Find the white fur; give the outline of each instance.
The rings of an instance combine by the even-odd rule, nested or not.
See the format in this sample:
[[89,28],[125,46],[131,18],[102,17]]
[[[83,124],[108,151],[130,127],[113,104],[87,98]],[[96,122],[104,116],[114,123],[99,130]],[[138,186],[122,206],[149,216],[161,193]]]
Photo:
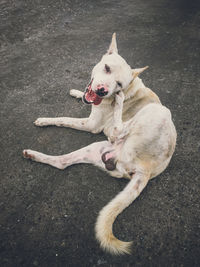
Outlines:
[[[98,133],[103,131],[108,138],[108,141],[94,143],[86,147],[68,154],[60,156],[51,156],[31,150],[24,150],[23,153],[25,157],[33,160],[51,165],[60,169],[63,169],[73,164],[82,163],[91,163],[103,169],[113,176],[118,178],[123,177],[130,179],[129,184],[108,204],[103,208],[99,214],[95,228],[97,240],[100,242],[101,247],[109,252],[117,254],[130,253],[130,242],[123,242],[114,237],[112,230],[112,226],[117,215],[130,205],[141,192],[148,182],[148,180],[160,174],[167,166],[171,158],[175,148],[176,140],[176,131],[173,123],[171,119],[171,114],[169,110],[161,104],[157,95],[144,85],[141,79],[136,77],[148,67],[132,70],[131,68],[122,57],[118,55],[115,33],[113,37],[108,51],[94,68],[91,76],[92,82],[91,87],[94,92],[100,83],[108,89],[108,93],[99,105],[92,105],[92,109],[89,118],[70,118],[66,117],[56,118],[40,118],[35,121],[35,125],[40,126],[52,125],[69,127],[94,133]],[[79,98],[83,96],[83,92],[74,89],[69,92],[73,96]],[[108,74],[105,70],[105,63],[109,66],[111,70]],[[117,81],[123,84],[122,88],[118,85]]]
[[80,91],[75,89],[71,89],[70,91],[70,95],[76,98],[82,98],[83,96],[83,92]]

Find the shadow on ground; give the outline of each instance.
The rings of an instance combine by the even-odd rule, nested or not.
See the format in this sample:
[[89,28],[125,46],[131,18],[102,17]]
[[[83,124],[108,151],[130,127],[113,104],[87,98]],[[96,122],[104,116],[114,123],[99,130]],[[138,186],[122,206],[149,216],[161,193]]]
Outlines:
[[[27,1],[10,1],[0,0],[1,62],[1,140],[0,217],[0,266],[196,266],[200,266],[199,245],[199,161],[200,143],[199,136],[200,124],[199,56],[200,50],[199,41],[199,20],[200,10],[197,2],[157,0],[99,1],[60,1],[47,0]],[[116,180],[94,167],[85,165],[74,166],[63,171],[22,159],[22,149],[30,148],[52,154],[60,154],[72,151],[97,140],[105,140],[103,135],[94,135],[69,129],[51,127],[43,128],[34,127],[32,122],[39,116],[87,116],[90,110],[80,102],[69,96],[69,88],[83,89],[89,80],[91,70],[108,47],[112,32],[117,32],[119,51],[132,67],[150,66],[149,70],[144,73],[142,77],[145,84],[156,92],[164,104],[171,109],[178,134],[177,149],[167,170],[156,179],[151,181],[139,198],[119,216],[114,226],[115,235],[124,240],[133,240],[133,252],[131,256],[111,256],[101,251],[94,237],[94,225],[99,210],[125,186],[126,180]]]

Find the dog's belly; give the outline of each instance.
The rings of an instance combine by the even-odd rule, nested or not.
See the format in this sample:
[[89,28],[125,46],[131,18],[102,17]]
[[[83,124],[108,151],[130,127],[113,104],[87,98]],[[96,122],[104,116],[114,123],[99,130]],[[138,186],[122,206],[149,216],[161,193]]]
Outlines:
[[170,160],[175,148],[176,138],[176,131],[173,123],[171,119],[171,114],[169,110],[163,106],[159,104],[149,104],[137,113],[131,122],[129,135],[125,139],[122,147],[118,156],[118,162],[120,162],[130,170],[132,165],[133,166],[138,162],[148,162],[152,165],[151,172],[151,176],[152,178],[162,172],[167,166]]
[[[139,112],[144,108],[150,104],[154,102],[155,103],[161,103],[148,98],[137,99],[139,100],[135,101],[132,97],[124,102],[123,108],[122,119],[123,122],[126,122],[134,118],[138,112]],[[107,112],[105,115],[104,130],[103,130],[105,135],[109,137],[112,133],[113,127],[113,109],[107,107]]]

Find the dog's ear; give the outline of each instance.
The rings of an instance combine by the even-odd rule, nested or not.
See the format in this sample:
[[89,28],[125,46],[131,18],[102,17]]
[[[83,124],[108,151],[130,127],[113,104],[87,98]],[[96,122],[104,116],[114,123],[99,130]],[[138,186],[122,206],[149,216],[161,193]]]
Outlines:
[[141,73],[149,67],[150,66],[147,66],[142,68],[132,69],[133,80],[135,78]]
[[117,45],[116,38],[116,33],[113,33],[111,43],[107,52],[109,54],[111,54],[115,52],[116,53],[118,53]]

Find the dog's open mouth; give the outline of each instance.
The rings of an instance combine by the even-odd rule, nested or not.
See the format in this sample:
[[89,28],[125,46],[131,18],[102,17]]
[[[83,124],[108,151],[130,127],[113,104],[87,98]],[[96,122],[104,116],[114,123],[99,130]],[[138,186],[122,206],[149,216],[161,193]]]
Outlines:
[[90,104],[99,105],[103,99],[93,91],[91,87],[92,81],[91,79],[91,81],[87,87],[84,93],[83,98],[83,102],[87,104]]

